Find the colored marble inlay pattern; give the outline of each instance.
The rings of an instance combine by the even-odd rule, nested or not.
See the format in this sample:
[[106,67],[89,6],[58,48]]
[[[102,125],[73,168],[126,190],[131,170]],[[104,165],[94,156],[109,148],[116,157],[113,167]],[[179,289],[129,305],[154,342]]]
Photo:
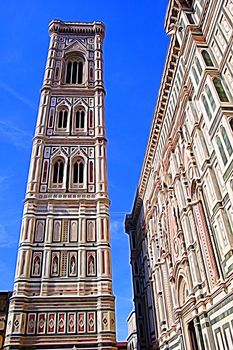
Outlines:
[[96,318],[96,312],[73,312],[67,313],[63,312],[61,313],[38,313],[40,314],[33,313],[29,313],[27,317],[27,328],[26,333],[29,334],[58,334],[62,334],[73,333],[71,334],[80,333],[97,333]]

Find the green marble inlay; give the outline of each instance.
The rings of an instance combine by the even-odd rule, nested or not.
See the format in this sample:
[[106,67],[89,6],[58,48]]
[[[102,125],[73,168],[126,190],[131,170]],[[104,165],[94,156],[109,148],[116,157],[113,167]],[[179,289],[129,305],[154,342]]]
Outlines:
[[232,307],[226,311],[212,320],[210,321],[211,325],[213,325],[218,322],[222,320],[228,316],[232,315],[233,311],[233,307]]
[[216,312],[221,309],[229,303],[233,301],[233,292],[230,296],[229,294],[229,297],[213,308],[208,314],[210,316]]
[[231,174],[233,170],[233,162],[232,160],[225,172],[223,176],[224,180],[224,181],[228,181],[227,180]]

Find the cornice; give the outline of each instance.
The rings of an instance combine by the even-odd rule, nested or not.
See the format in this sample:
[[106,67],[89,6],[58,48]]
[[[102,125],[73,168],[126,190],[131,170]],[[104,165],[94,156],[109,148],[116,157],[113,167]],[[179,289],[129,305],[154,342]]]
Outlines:
[[106,144],[108,143],[106,136],[102,136],[98,135],[94,136],[77,134],[69,135],[71,134],[65,135],[58,135],[60,134],[53,135],[37,134],[37,132],[33,138],[33,142],[39,141],[43,142],[43,145],[63,146],[67,146],[67,137],[69,137],[69,141],[68,145],[73,146],[75,142],[76,146],[88,147],[86,146],[91,146],[93,147],[97,145]]
[[80,97],[84,96],[88,96],[91,92],[93,95],[97,92],[103,92],[103,93],[106,97],[106,92],[105,88],[101,85],[97,85],[93,87],[86,86],[80,87],[73,87],[71,86],[67,87],[66,85],[62,85],[54,86],[47,84],[43,84],[43,85],[40,91],[42,92],[47,91],[52,94],[54,93],[62,95],[71,96],[75,95],[80,94]]
[[50,35],[54,33],[63,34],[76,34],[93,35],[98,34],[102,36],[102,38],[104,37],[105,33],[105,28],[104,24],[100,21],[92,22],[84,22],[68,21],[64,21],[57,19],[55,19],[49,23],[49,31]]
[[141,174],[132,212],[132,214],[126,217],[126,221],[131,221],[130,225],[126,222],[127,230],[129,228],[137,217],[143,204],[143,201],[148,181],[152,168],[154,158],[157,147],[160,132],[163,122],[166,111],[170,93],[171,87],[176,66],[179,55],[179,45],[177,41],[175,36],[172,36],[169,46],[160,88],[158,96],[157,103],[154,114],[148,142],[144,158],[144,161]]
[[45,193],[39,192],[33,193],[28,191],[25,198],[24,203],[27,203],[35,205],[48,204],[56,204],[73,205],[77,206],[77,202],[79,205],[84,203],[88,204],[101,203],[106,203],[109,207],[111,203],[106,193],[93,193],[75,192],[77,193],[71,192],[49,192]]

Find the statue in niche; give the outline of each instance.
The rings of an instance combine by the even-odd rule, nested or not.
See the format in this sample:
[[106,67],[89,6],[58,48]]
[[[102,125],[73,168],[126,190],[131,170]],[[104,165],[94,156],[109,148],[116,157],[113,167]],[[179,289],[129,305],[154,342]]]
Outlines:
[[40,258],[37,256],[34,260],[33,275],[38,276],[40,275]]
[[56,256],[54,256],[52,266],[52,274],[56,274],[54,275],[58,274],[58,257]]
[[93,255],[90,255],[88,259],[88,274],[91,275],[95,274],[94,262],[94,258]]
[[76,260],[74,256],[71,257],[70,266],[70,273],[71,275],[75,275],[76,273],[76,261],[74,260]]
[[90,241],[94,241],[94,226],[93,222],[89,222],[88,224],[88,228],[86,229],[88,229],[87,240]]

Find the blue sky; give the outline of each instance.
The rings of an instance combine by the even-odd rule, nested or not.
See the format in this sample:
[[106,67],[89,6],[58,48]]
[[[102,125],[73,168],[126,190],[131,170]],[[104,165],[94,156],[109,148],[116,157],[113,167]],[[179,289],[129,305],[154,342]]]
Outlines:
[[106,26],[106,35],[104,51],[105,62],[106,110],[108,145],[109,188],[111,203],[111,224],[114,292],[116,296],[117,334],[118,341],[127,338],[127,328],[126,319],[132,308],[132,298],[131,275],[129,264],[129,255],[128,238],[124,231],[124,217],[131,209],[140,173],[153,113],[166,55],[168,40],[163,29],[167,0],[122,1],[102,0],[95,1],[63,0],[12,0],[0,3],[1,19],[0,90],[0,157],[1,161],[0,174],[0,269],[1,275],[0,290],[12,290],[19,233],[33,136],[49,40],[48,33],[48,23],[53,19],[87,21],[102,20]]

